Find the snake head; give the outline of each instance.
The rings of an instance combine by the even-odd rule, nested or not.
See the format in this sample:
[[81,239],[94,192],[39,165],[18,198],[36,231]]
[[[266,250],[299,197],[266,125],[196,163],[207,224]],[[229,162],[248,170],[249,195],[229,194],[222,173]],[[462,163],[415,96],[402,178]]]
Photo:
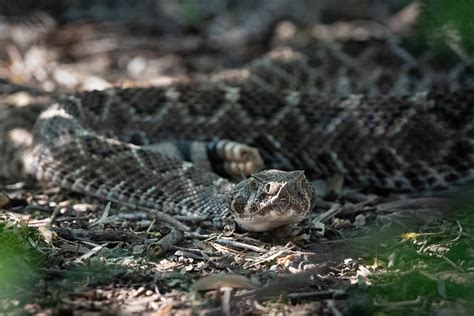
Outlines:
[[230,209],[233,216],[238,225],[246,230],[259,232],[273,229],[287,224],[296,223],[305,218],[314,206],[316,194],[313,187],[306,178],[303,171],[296,171],[288,172],[277,170],[266,170],[251,175],[249,178],[237,184],[230,196]]

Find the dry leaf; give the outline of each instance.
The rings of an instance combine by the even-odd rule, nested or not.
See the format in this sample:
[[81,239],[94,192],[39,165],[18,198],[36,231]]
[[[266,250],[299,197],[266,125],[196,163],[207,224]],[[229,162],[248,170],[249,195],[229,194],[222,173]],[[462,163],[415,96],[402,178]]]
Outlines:
[[50,245],[53,243],[51,242],[57,238],[57,233],[51,230],[45,225],[38,227],[38,230],[43,237],[46,243]]
[[376,256],[373,260],[373,264],[370,266],[368,266],[374,270],[377,270],[383,268],[385,266],[384,262],[379,259]]
[[401,238],[405,240],[416,240],[417,236],[418,236],[417,233],[411,232],[407,233],[405,233],[401,234]]
[[294,260],[294,256],[292,255],[286,255],[288,256],[278,258],[277,260],[277,264],[281,266],[284,266],[290,263]]

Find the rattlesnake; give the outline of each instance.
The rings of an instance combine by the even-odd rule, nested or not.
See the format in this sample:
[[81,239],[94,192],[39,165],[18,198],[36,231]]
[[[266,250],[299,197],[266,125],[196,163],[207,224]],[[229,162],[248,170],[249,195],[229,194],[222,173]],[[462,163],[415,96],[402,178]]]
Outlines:
[[[271,78],[262,76],[251,85],[227,80],[183,83],[165,87],[137,88],[114,88],[102,91],[83,92],[61,98],[39,116],[33,134],[35,139],[23,159],[27,171],[38,179],[52,181],[62,187],[133,207],[156,209],[171,215],[204,215],[211,218],[218,227],[232,214],[237,223],[246,230],[261,231],[302,220],[311,210],[315,200],[314,190],[307,180],[342,174],[348,186],[405,191],[439,190],[472,178],[474,174],[473,140],[474,90],[461,87],[455,91],[431,91],[397,95],[384,94],[371,96],[367,94],[330,95],[296,87],[267,89]],[[222,176],[237,177],[241,174],[249,177],[236,185]],[[310,68],[298,68],[307,79]],[[268,170],[256,173],[263,163]],[[262,73],[276,67],[269,63]]]

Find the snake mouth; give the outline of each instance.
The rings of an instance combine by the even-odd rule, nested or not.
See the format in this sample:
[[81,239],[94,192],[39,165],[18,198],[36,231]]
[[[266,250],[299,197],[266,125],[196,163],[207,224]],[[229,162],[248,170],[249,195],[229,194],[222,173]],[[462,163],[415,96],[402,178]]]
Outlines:
[[272,209],[270,210],[266,210],[264,214],[262,215],[259,214],[248,217],[243,217],[235,218],[235,220],[240,227],[248,231],[257,232],[261,232],[266,231],[286,225],[293,223],[298,223],[306,217],[307,213],[303,213],[299,210],[291,209],[286,209],[283,211],[279,209]]
[[285,225],[297,223],[305,219],[314,206],[314,196],[310,194],[312,191],[312,186],[308,191],[298,197],[282,197],[276,196],[270,201],[261,206],[252,216],[243,217],[236,217],[235,219],[240,227],[248,231],[260,232],[269,230],[280,227]]

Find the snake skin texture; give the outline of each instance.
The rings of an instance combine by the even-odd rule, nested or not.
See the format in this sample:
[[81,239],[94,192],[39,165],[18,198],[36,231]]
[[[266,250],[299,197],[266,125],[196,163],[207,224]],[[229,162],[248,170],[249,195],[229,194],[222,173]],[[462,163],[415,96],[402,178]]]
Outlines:
[[[410,96],[353,96],[346,98],[302,93],[294,91],[268,93],[262,90],[233,87],[218,88],[214,87],[182,85],[169,88],[135,88],[85,92],[63,101],[56,110],[78,118],[88,131],[94,131],[93,137],[105,136],[143,146],[168,140],[196,140],[229,139],[258,148],[267,168],[287,170],[305,170],[310,179],[342,174],[350,185],[379,187],[400,191],[408,191],[446,188],[451,183],[471,177],[473,164],[471,135],[474,95],[473,89],[450,93],[421,93]],[[40,134],[46,138],[40,142],[44,147],[61,146],[57,141],[77,130],[82,131],[82,126],[63,127],[61,121],[48,124],[40,123]],[[65,150],[71,150],[71,161],[81,164],[88,158],[77,159],[82,145],[78,144],[71,148],[64,146]],[[155,166],[166,171],[168,167],[163,164]],[[107,149],[104,148],[101,157],[107,157]],[[122,162],[117,166],[129,166]]]
[[[358,79],[362,71],[360,61],[374,53],[358,52],[357,59],[347,59],[338,70],[329,67],[347,56],[343,50],[336,50],[335,57],[322,66],[327,77],[321,76],[312,65],[313,59],[285,52],[270,56],[268,63],[258,61],[239,71],[223,73],[199,83],[192,82],[164,87],[114,89],[84,92],[62,98],[43,113],[36,122],[31,149],[22,159],[27,171],[39,179],[51,181],[67,189],[128,205],[160,210],[172,215],[196,216],[203,215],[212,218],[217,226],[232,214],[237,222],[246,229],[261,231],[301,220],[313,208],[315,195],[306,178],[310,180],[342,175],[348,185],[359,188],[404,191],[442,190],[471,179],[474,175],[473,145],[474,91],[466,87],[461,70],[456,73],[456,80],[436,79],[436,68],[425,68],[426,79],[415,75],[421,63],[410,64],[412,60],[399,51],[395,53],[400,63],[382,65],[372,79]],[[256,174],[236,185],[219,174],[240,173],[247,175],[259,169],[262,163],[267,171]],[[327,78],[326,86],[346,87],[336,93],[328,89],[319,89],[321,78]],[[163,149],[168,143],[177,148],[177,154]],[[436,89],[442,80],[449,82],[444,89]],[[238,154],[228,154],[229,148],[237,148]],[[304,170],[306,177],[299,172],[293,170]],[[273,169],[289,171],[284,173]]]

